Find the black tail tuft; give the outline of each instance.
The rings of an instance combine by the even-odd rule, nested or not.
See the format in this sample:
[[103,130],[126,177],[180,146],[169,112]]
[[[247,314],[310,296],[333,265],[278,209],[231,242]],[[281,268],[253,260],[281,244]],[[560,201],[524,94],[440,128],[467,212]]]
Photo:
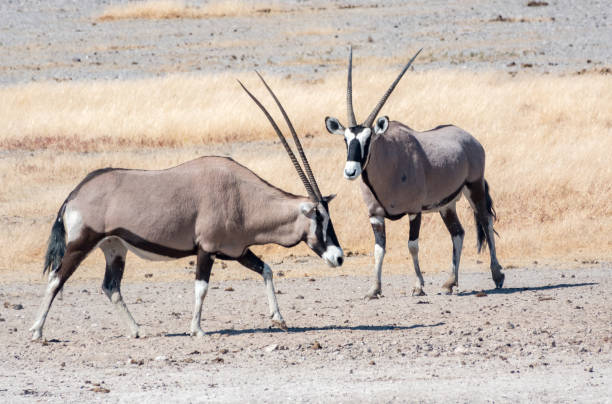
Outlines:
[[44,275],[47,271],[54,272],[58,270],[66,250],[66,234],[63,221],[62,220],[63,207],[62,207],[52,227],[50,236],[49,237],[47,251],[45,257],[45,261],[43,269],[43,273]]
[[[487,219],[487,222],[483,223],[483,221],[478,219],[478,215],[475,213],[474,217],[475,217],[476,226],[477,234],[477,249],[479,254],[484,247],[485,247],[486,243],[486,231],[489,224]],[[494,222],[497,218],[496,211],[495,211],[492,199],[490,195],[489,188],[487,181],[485,179],[485,194],[487,214],[487,218],[491,218]],[[499,235],[493,228],[494,234]]]

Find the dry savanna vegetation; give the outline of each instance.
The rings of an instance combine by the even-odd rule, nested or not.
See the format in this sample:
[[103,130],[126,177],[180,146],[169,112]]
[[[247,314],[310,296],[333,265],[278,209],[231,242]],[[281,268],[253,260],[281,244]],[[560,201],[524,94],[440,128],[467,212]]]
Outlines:
[[270,2],[235,0],[226,0],[210,1],[200,7],[187,5],[184,1],[176,0],[153,0],[149,1],[137,1],[119,5],[113,5],[106,7],[102,13],[97,17],[97,21],[108,21],[128,19],[159,19],[192,18],[226,17],[249,16],[274,12],[282,10],[282,7],[276,2]]
[[[237,76],[267,105],[280,124],[283,120],[254,74],[204,74],[126,81],[55,83],[34,83],[0,88],[0,175],[2,179],[0,273],[5,274],[23,268],[39,274],[51,222],[66,195],[92,169],[109,166],[154,169],[165,168],[206,153],[232,156],[274,184],[295,193],[306,194],[266,119],[235,82]],[[469,131],[482,142],[487,152],[487,176],[498,215],[498,253],[505,266],[564,261],[578,264],[612,259],[612,170],[609,155],[612,145],[612,81],[608,76],[592,74],[577,76],[517,75],[442,71],[409,72],[381,112],[420,131],[451,122]],[[354,255],[340,271],[370,273],[373,238],[357,182],[348,182],[341,177],[346,151],[342,140],[325,132],[323,119],[328,114],[346,121],[344,72],[330,75],[315,83],[295,77],[288,79],[265,74],[293,120],[298,132],[305,136],[304,143],[323,192],[339,194],[331,205],[333,222],[343,247]],[[450,264],[451,240],[438,214],[425,215],[421,235],[421,259],[424,272],[446,270]],[[358,119],[364,119],[397,71],[370,70],[361,67],[354,72],[355,109]],[[388,270],[413,274],[407,249],[408,221],[404,220],[388,225]],[[461,201],[460,214],[467,232],[462,265],[465,270],[488,267],[488,257],[475,255],[475,232],[467,203]],[[287,256],[314,255],[303,246],[293,250],[270,246],[256,249],[273,263],[292,262]],[[96,253],[85,262],[76,276],[102,276],[103,255]],[[172,265],[149,263],[130,256],[127,271],[148,271],[158,266],[170,273]],[[321,262],[320,270],[330,273]]]

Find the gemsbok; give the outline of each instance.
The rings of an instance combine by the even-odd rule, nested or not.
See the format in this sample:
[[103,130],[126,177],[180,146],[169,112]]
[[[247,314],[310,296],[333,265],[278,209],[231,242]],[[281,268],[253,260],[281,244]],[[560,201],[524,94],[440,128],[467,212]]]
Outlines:
[[290,247],[303,241],[332,267],[343,265],[343,255],[330,218],[328,206],[333,196],[322,196],[297,135],[281,104],[263,79],[259,76],[279,107],[290,129],[303,164],[302,168],[280,130],[264,106],[240,83],[243,88],[264,113],[283,144],[308,193],[308,197],[293,195],[270,184],[231,158],[211,156],[199,158],[165,170],[146,170],[107,168],[91,172],[68,196],[59,210],[50,235],[43,272],[50,271],[49,280],[37,319],[31,329],[34,339],[40,339],[47,314],[56,295],[86,256],[97,246],[104,252],[106,268],[102,289],[128,326],[132,338],[142,334],[123,300],[120,290],[127,250],[149,260],[167,260],[196,255],[195,288],[195,303],[190,330],[191,335],[203,336],[204,332],[200,326],[201,311],[215,258],[234,260],[263,276],[273,325],[286,329],[286,325],[279,311],[270,267],[249,250],[250,246],[272,243]]
[[420,50],[409,61],[364,122],[357,125],[352,103],[352,48],[349,53],[347,88],[347,110],[349,125],[346,129],[336,118],[328,117],[324,120],[329,133],[343,136],[347,150],[347,159],[344,170],[344,178],[354,180],[361,175],[360,187],[366,204],[375,238],[374,256],[375,260],[374,273],[376,281],[365,297],[374,298],[381,296],[381,274],[386,242],[385,219],[396,220],[408,214],[410,219],[408,248],[412,258],[417,279],[412,295],[424,295],[424,282],[418,262],[418,240],[422,213],[438,211],[451,235],[453,246],[451,277],[442,285],[445,292],[452,295],[453,287],[458,287],[458,271],[464,235],[464,231],[456,213],[456,202],[463,192],[474,211],[478,242],[477,246],[479,253],[486,242],[489,246],[490,256],[490,267],[496,288],[502,288],[505,277],[496,256],[493,221],[496,217],[485,176],[485,152],[480,143],[467,132],[453,125],[442,125],[424,132],[418,132],[397,121],[389,121],[387,116],[375,118],[404,74],[418,55]]

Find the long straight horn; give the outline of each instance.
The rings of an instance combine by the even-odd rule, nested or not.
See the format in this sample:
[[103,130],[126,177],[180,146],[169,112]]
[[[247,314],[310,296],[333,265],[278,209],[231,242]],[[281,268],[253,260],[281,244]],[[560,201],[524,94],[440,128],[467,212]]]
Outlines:
[[238,83],[262,111],[265,115],[271,124],[275,131],[288,154],[299,176],[303,183],[310,198],[313,202],[317,202],[318,200],[311,186],[293,152],[287,142],[284,136],[273,119],[266,109],[257,99],[254,95],[250,93],[248,89],[238,79]]
[[357,125],[353,107],[352,98],[352,45],[349,48],[349,62],[348,66],[347,89],[347,112],[349,124],[349,127],[353,127]]
[[289,128],[296,146],[299,154],[304,165],[305,170],[315,194],[319,201],[323,199],[317,183],[308,161],[303,150],[303,148],[296,132],[286,112],[278,99],[274,93],[260,74],[259,72],[255,71],[275,101],[281,112]]
[[422,47],[412,58],[407,64],[396,79],[392,84],[376,106],[372,112],[368,117],[364,123],[363,126],[367,127],[371,126],[380,110],[384,105],[386,101],[391,94],[402,77],[407,70],[422,50]]

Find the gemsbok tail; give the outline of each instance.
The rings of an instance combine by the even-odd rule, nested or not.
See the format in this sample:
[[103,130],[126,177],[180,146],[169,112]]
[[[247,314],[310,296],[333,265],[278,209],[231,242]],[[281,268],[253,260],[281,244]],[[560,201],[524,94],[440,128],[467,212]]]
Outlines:
[[45,261],[43,269],[43,276],[47,271],[54,272],[59,269],[61,262],[66,250],[66,232],[62,218],[65,207],[65,201],[60,209],[51,230],[51,233],[49,237],[47,251],[45,257]]
[[[475,216],[477,235],[477,245],[478,253],[480,253],[482,249],[486,244],[486,230],[489,225],[489,219],[492,227],[492,222],[497,219],[496,212],[494,208],[492,199],[490,195],[489,188],[487,181],[484,181],[485,187],[485,193],[487,214],[487,218],[486,222],[479,220],[479,216],[475,212]],[[493,229],[491,230],[497,235],[499,234]]]

